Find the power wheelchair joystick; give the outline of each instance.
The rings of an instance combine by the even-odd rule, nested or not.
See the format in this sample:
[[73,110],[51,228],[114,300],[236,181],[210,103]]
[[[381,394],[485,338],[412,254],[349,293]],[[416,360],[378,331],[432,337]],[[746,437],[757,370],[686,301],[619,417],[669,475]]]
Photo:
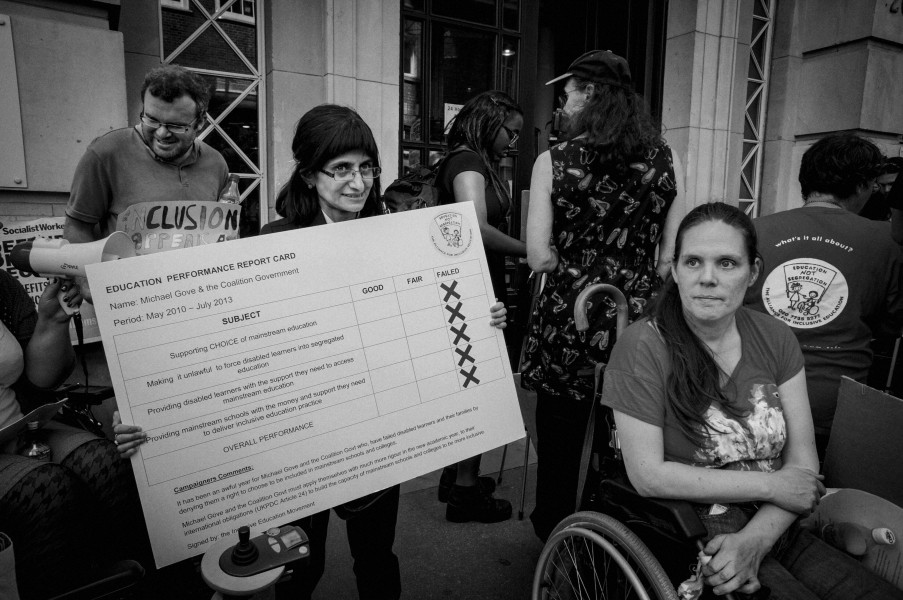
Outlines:
[[230,598],[251,598],[258,600],[274,598],[274,587],[289,566],[297,570],[310,555],[310,547],[307,535],[301,528],[294,526],[273,527],[251,539],[249,526],[241,526],[238,530],[238,543],[234,544],[234,538],[225,538],[212,545],[205,553],[201,563],[201,574],[206,584],[216,592],[210,600],[224,600]]

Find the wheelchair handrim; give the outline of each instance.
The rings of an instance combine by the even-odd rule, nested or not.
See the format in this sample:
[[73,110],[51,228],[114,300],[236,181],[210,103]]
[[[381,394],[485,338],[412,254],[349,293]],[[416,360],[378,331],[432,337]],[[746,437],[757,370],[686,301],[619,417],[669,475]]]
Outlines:
[[[555,533],[549,538],[540,555],[538,563],[545,565],[558,543],[567,537],[571,537],[575,534],[586,538],[602,547],[615,561],[627,577],[630,583],[637,592],[640,600],[651,600],[644,586],[636,572],[629,562],[615,546],[601,535],[594,531],[578,526],[571,526]],[[534,598],[540,598],[545,573],[545,569],[538,569],[534,576],[532,593]]]

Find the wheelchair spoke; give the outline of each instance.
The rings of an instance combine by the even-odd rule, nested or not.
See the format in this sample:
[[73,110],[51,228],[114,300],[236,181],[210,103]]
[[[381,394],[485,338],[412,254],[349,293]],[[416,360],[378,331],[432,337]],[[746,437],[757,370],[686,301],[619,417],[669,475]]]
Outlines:
[[668,580],[651,574],[661,569],[656,562],[654,570],[648,563],[652,559],[644,547],[642,552],[637,552],[639,541],[618,522],[616,531],[610,531],[608,521],[596,522],[581,521],[576,514],[567,525],[563,524],[552,536],[541,554],[534,581],[534,599],[551,600],[660,600],[676,599],[675,591]]

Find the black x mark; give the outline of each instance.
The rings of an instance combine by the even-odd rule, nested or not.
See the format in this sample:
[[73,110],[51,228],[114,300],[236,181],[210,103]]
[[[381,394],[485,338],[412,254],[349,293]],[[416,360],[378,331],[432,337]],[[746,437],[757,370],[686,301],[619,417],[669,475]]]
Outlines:
[[461,339],[463,339],[468,342],[470,341],[470,337],[464,333],[467,328],[467,324],[463,322],[459,330],[455,326],[451,326],[450,329],[456,336],[454,341],[454,345],[457,345]]
[[469,382],[473,382],[478,385],[481,381],[473,375],[476,370],[476,366],[472,366],[469,372],[468,372],[463,369],[459,370],[460,374],[464,376],[465,380],[463,386],[467,389]]
[[454,319],[458,318],[465,322],[466,318],[460,311],[462,307],[462,303],[458,302],[456,308],[451,308],[450,305],[446,305],[445,309],[449,311],[451,314],[448,320],[449,324],[453,323]]
[[468,344],[466,349],[463,351],[458,348],[455,348],[455,352],[462,356],[461,357],[458,362],[459,367],[463,366],[464,362],[468,360],[472,363],[476,362],[474,359],[469,353],[472,348],[472,345]]
[[455,290],[458,283],[457,281],[453,281],[450,287],[440,283],[440,287],[446,291],[446,294],[443,301],[446,302],[453,296],[458,299],[462,298]]

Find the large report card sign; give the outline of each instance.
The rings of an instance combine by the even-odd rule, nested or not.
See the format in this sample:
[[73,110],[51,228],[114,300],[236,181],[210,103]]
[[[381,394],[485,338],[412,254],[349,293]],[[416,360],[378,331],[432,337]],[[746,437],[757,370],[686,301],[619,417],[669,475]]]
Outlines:
[[318,227],[87,266],[105,350],[123,422],[141,425],[149,436],[132,463],[157,564],[161,567],[203,552],[208,545],[248,524],[254,534],[420,475],[523,437],[524,430],[501,331],[489,326],[489,307],[494,300],[473,206],[466,203]]

